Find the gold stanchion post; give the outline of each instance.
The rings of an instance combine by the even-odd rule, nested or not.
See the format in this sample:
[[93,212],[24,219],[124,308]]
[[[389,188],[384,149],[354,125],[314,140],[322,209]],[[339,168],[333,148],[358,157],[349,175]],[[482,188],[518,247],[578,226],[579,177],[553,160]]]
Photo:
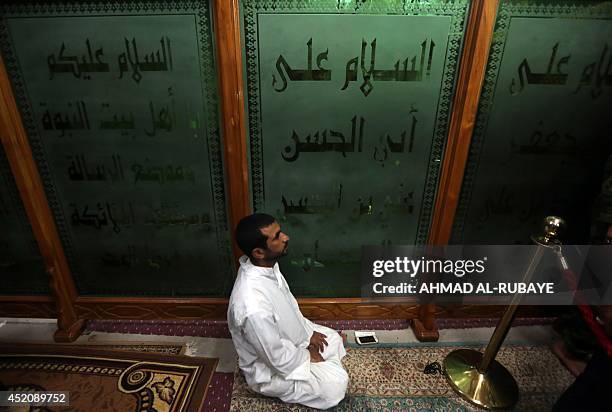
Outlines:
[[[512,300],[500,320],[485,350],[484,354],[476,350],[460,349],[449,353],[443,362],[445,375],[452,388],[462,397],[472,403],[488,409],[510,408],[517,402],[519,394],[517,383],[508,370],[500,363],[494,360],[510,328],[522,295],[517,293],[513,296]],[[522,282],[529,282],[543,255],[544,251],[559,245],[558,237],[566,225],[559,217],[549,216],[544,219],[544,235],[532,238],[537,247],[524,274]]]

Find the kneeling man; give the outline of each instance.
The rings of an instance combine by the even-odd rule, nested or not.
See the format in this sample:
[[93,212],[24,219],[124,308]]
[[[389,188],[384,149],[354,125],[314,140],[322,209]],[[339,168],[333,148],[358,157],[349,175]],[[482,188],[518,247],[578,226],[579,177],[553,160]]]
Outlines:
[[264,214],[253,214],[242,219],[236,227],[236,239],[239,246],[246,255],[240,258],[240,267],[229,302],[228,315],[228,324],[239,358],[239,365],[251,389],[266,396],[277,397],[287,403],[297,403],[319,409],[325,409],[335,406],[344,398],[348,382],[348,376],[340,361],[346,354],[341,336],[332,329],[312,323],[301,314],[296,301],[279,269],[278,259],[287,254],[289,237],[283,232],[274,217]]

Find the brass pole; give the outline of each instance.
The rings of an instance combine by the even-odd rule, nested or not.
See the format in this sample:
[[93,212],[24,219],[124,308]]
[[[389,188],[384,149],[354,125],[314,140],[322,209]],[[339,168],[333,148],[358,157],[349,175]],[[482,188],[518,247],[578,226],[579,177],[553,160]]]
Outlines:
[[[495,358],[510,328],[515,316],[516,310],[521,299],[521,295],[517,293],[513,297],[511,302],[498,323],[494,332],[486,348],[481,362],[478,368],[478,372],[486,373],[491,363]],[[531,280],[532,276],[540,261],[546,248],[546,247],[539,244],[531,259],[524,276],[522,282],[527,283]]]
[[[518,400],[518,386],[515,380],[507,369],[494,359],[497,354],[510,328],[522,296],[516,292],[501,318],[483,354],[481,352],[469,349],[461,349],[451,352],[444,360],[444,370],[447,380],[455,392],[470,402],[488,409],[511,408]],[[545,250],[558,247],[559,243],[556,239],[565,224],[561,218],[549,216],[544,219],[544,232],[542,236],[532,238],[537,247],[532,256],[522,278],[522,282],[529,283],[543,255]]]

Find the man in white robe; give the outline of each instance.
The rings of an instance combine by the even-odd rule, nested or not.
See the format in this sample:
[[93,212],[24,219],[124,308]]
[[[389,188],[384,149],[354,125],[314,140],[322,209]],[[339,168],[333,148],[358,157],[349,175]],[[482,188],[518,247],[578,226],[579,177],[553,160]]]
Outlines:
[[325,409],[335,406],[344,398],[348,382],[348,376],[340,361],[346,354],[341,336],[332,329],[312,323],[301,314],[297,303],[279,269],[277,260],[287,254],[289,237],[282,232],[279,225],[271,215],[255,214],[241,220],[236,229],[236,241],[246,256],[240,257],[240,267],[229,302],[228,315],[228,324],[239,359],[239,365],[251,390],[267,396],[276,397],[287,403],[297,403],[319,409]]

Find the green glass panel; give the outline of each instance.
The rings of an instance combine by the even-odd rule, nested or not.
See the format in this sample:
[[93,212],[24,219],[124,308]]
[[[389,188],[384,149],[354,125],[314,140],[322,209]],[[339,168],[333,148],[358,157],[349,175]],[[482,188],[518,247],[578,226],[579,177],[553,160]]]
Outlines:
[[290,254],[279,263],[295,294],[303,296],[347,297],[360,295],[359,266],[362,244],[423,244],[427,236],[445,138],[468,5],[466,1],[432,1],[412,2],[390,1],[244,1],[242,5],[247,86],[251,177],[254,209],[275,215],[290,238]]
[[553,214],[563,216],[569,222],[565,241],[577,243],[588,242],[593,201],[599,190],[603,175],[603,166],[610,152],[610,108],[612,104],[612,8],[610,2],[532,2],[503,1],[499,10],[483,89],[453,234],[453,242],[495,244],[530,243],[530,234],[539,233],[544,216]]
[[13,177],[9,164],[2,146],[0,144],[0,295],[46,295],[50,293],[48,285],[48,278],[44,268],[44,263],[41,256]]
[[83,295],[167,295],[227,296],[232,276],[217,109],[216,74],[213,57],[210,11],[206,2],[121,3],[97,4],[5,6],[2,24],[2,46],[5,60],[61,238],[79,293]]

